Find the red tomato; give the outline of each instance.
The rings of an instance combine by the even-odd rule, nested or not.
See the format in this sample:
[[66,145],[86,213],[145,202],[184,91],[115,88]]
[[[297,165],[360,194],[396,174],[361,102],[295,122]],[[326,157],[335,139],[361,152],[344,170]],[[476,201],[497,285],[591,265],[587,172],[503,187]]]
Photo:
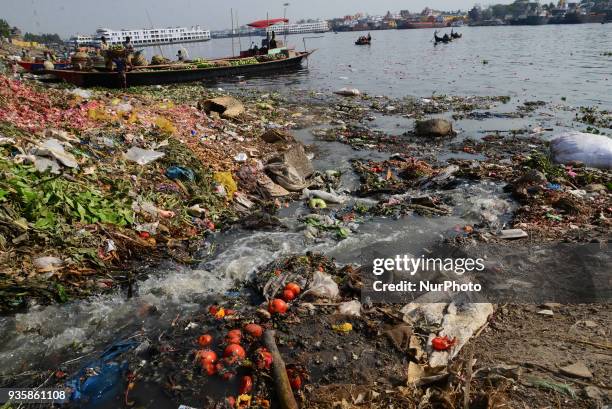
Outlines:
[[296,374],[297,375],[294,375],[289,379],[291,387],[294,390],[298,390],[300,389],[302,385],[302,381],[300,376]]
[[255,362],[258,369],[270,369],[271,365],[273,361],[273,358],[270,352],[265,348],[261,347],[256,350],[255,355]]
[[269,304],[269,308],[268,308],[270,313],[285,314],[288,308],[288,306],[284,300],[280,299],[275,299]]
[[242,332],[238,329],[233,329],[235,330],[230,330],[227,335],[228,338],[231,338],[236,337],[241,338],[242,336]]
[[203,334],[205,335],[201,335],[198,339],[198,342],[200,346],[205,347],[211,344],[213,340],[212,336],[208,334]]
[[241,383],[239,391],[240,394],[246,394],[250,393],[253,387],[252,379],[251,376],[243,376],[241,380]]
[[212,376],[216,374],[217,372],[217,370],[215,364],[211,363],[206,363],[204,366],[204,368],[208,376]]
[[218,358],[216,353],[214,351],[208,350],[199,350],[198,353],[199,358],[201,361],[203,366],[208,363],[212,363],[212,364],[216,363]]
[[293,291],[289,290],[284,290],[283,293],[283,297],[282,295],[283,300],[287,301],[288,302],[293,300],[296,296],[296,295]]
[[457,341],[455,338],[451,339],[447,336],[443,336],[445,337],[435,337],[432,341],[432,346],[434,350],[439,351],[445,351],[449,349],[457,343]]
[[151,237],[150,233],[145,231],[143,231],[139,233],[139,236],[144,239],[147,239]]
[[226,338],[228,344],[235,344],[239,345],[241,341],[241,338],[237,337],[230,337]]
[[298,284],[291,282],[293,283],[289,283],[285,286],[285,290],[289,290],[293,292],[295,295],[296,296],[300,294],[301,290],[301,289]]
[[215,305],[213,305],[209,307],[209,313],[213,315],[216,315],[219,310],[219,307]]
[[263,334],[263,329],[260,325],[251,323],[253,324],[247,324],[244,328],[247,333],[251,336],[255,338],[260,338]]
[[240,345],[236,344],[229,344],[224,351],[224,357],[237,357],[241,359],[245,359],[246,353],[245,351]]

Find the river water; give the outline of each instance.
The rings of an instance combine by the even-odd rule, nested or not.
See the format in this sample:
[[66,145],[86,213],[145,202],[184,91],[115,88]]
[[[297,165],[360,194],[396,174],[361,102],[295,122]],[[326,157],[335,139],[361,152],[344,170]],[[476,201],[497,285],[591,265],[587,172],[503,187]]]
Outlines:
[[[484,95],[507,95],[523,99],[542,99],[554,102],[565,96],[571,104],[591,105],[600,104],[612,106],[612,57],[601,55],[612,50],[612,26],[599,24],[578,25],[511,26],[499,27],[468,27],[456,29],[463,34],[463,38],[450,44],[434,46],[432,42],[434,29],[372,31],[373,41],[371,46],[355,46],[354,42],[358,36],[366,33],[331,33],[288,36],[286,44],[303,51],[305,40],[307,48],[318,50],[309,58],[308,69],[296,75],[283,76],[247,81],[251,86],[275,88],[285,87],[324,90],[334,90],[344,86],[357,88],[373,95],[382,94],[397,97],[409,95],[422,97],[433,94]],[[220,39],[191,45],[166,46],[161,49],[168,58],[175,56],[179,47],[186,47],[190,57],[219,58],[232,55],[232,39]],[[149,57],[160,52],[159,46],[145,49]],[[242,49],[247,49],[250,43],[248,38],[241,38]],[[239,51],[238,39],[233,39],[235,52]]]
[[[601,55],[612,50],[612,25],[591,25],[569,26],[503,27],[462,28],[463,38],[451,44],[434,46],[431,42],[434,30],[373,31],[373,46],[353,46],[357,33],[326,34],[306,40],[307,47],[317,49],[305,69],[295,73],[264,78],[232,79],[213,85],[227,89],[251,87],[280,91],[307,89],[326,93],[342,87],[354,87],[374,95],[427,97],[434,93],[465,96],[472,95],[510,95],[514,105],[526,100],[542,100],[557,104],[564,96],[571,105],[595,105],[609,109],[612,105],[612,57]],[[378,218],[365,222],[356,234],[343,241],[328,240],[307,244],[295,217],[307,211],[300,205],[293,206],[281,215],[289,230],[273,232],[233,231],[215,238],[218,248],[213,258],[194,270],[169,263],[151,272],[149,278],[139,283],[136,297],[129,299],[122,292],[56,306],[36,307],[27,312],[0,319],[0,374],[21,373],[34,368],[56,368],[60,363],[73,359],[87,360],[89,356],[118,338],[134,334],[138,330],[154,328],[198,307],[203,298],[224,293],[232,287],[234,280],[244,278],[261,266],[284,254],[316,250],[337,258],[340,263],[353,262],[365,248],[383,248],[390,242],[402,242],[404,251],[414,253],[452,233],[455,227],[478,222],[484,207],[503,223],[515,206],[495,183],[456,188],[456,205],[451,215],[437,218],[407,217],[397,220]],[[385,159],[389,154],[354,150],[340,143],[315,141],[308,129],[295,133],[305,144],[318,143],[319,153],[313,164],[319,170],[334,169],[351,170],[349,159],[363,157]],[[565,119],[561,113],[552,112],[541,118],[541,122],[511,119],[499,122],[461,121],[457,124],[466,136],[475,134],[484,128],[494,129],[556,124]],[[231,38],[186,46],[191,57],[219,57],[231,55]],[[396,123],[406,119],[388,117],[375,122],[372,126],[393,133]],[[155,305],[159,315],[143,317],[139,312],[144,305]],[[303,48],[302,36],[288,37],[288,44]],[[347,189],[354,187],[355,180],[347,174],[342,186]],[[166,56],[175,54],[178,46],[169,46],[162,49]],[[159,53],[158,47],[145,50],[149,54]],[[248,45],[248,39],[242,38],[243,49]],[[567,121],[560,126],[571,127]]]

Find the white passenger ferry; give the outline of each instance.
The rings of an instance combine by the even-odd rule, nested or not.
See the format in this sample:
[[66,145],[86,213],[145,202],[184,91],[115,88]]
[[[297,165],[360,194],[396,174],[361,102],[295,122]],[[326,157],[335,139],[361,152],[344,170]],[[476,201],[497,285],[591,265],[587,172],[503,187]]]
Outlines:
[[125,41],[126,37],[130,37],[134,46],[148,46],[180,43],[209,41],[211,37],[210,31],[203,29],[199,26],[189,28],[185,27],[167,28],[159,28],[135,30],[121,30],[117,31],[106,28],[97,29],[96,36],[99,41],[103,35],[110,45],[120,44]]
[[269,26],[266,30],[270,33],[273,31],[277,34],[292,34],[315,33],[322,33],[330,31],[328,21],[322,20],[318,20],[313,22],[309,22],[292,24],[282,23]]

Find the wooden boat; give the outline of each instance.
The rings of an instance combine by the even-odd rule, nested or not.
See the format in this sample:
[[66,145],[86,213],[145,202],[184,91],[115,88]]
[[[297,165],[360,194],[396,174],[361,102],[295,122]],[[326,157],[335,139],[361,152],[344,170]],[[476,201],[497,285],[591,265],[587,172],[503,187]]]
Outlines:
[[442,43],[447,43],[452,42],[452,37],[448,36],[449,37],[439,37],[437,34],[437,30],[434,34],[434,36],[435,44]]
[[[30,62],[18,61],[17,63],[28,72],[32,72],[45,70],[44,63],[40,62]],[[69,63],[60,61],[55,63],[54,64],[55,69],[59,70],[67,68],[69,65]]]
[[[250,64],[231,66],[224,66],[204,68],[190,68],[185,64],[182,69],[178,66],[153,66],[139,67],[126,73],[127,86],[135,86],[156,85],[199,81],[203,80],[244,75],[253,75],[271,73],[277,73],[293,69],[299,68],[303,60],[315,51],[307,51],[305,52],[297,52],[288,58]],[[46,70],[45,74],[51,74],[60,79],[80,87],[98,87],[117,88],[122,87],[122,80],[118,72],[60,70]],[[231,61],[232,57],[224,60]]]
[[364,40],[360,39],[355,42],[355,45],[371,45],[371,41],[369,40]]

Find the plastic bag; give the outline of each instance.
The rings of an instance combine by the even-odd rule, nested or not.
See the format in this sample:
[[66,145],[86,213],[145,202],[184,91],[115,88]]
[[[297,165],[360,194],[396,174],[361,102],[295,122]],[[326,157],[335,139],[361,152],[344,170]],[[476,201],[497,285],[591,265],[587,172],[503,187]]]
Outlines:
[[145,165],[158,159],[164,157],[165,153],[151,150],[142,149],[137,147],[132,147],[127,151],[125,155],[126,159],[133,161],[141,165]]
[[177,179],[182,180],[195,181],[195,176],[194,172],[190,169],[185,167],[177,166],[172,166],[167,169],[165,173],[167,177],[173,180]]
[[339,195],[335,193],[326,192],[321,190],[315,190],[303,189],[303,197],[314,198],[318,198],[323,200],[328,203],[341,204],[347,202],[347,197],[345,196]]
[[555,162],[564,164],[576,161],[583,162],[586,166],[604,169],[612,169],[612,139],[606,136],[573,131],[569,131],[561,134],[551,141],[551,153]]
[[139,342],[133,341],[125,341],[116,343],[103,352],[99,359],[89,363],[84,367],[75,375],[66,382],[66,386],[71,389],[70,401],[77,402],[88,407],[114,397],[124,389],[123,379],[128,370],[128,366],[127,362],[117,362],[116,358],[137,346]]
[[163,117],[158,117],[155,121],[155,125],[164,133],[170,135],[176,133],[176,128],[173,123],[169,120]]
[[344,302],[339,305],[338,310],[339,314],[354,316],[360,316],[361,314],[361,304],[358,300],[354,300],[352,301]]
[[330,275],[322,272],[316,271],[313,275],[312,281],[309,288],[306,293],[311,294],[319,298],[335,299],[339,294],[339,289],[337,284]]
[[223,186],[227,196],[228,200],[232,199],[234,194],[237,190],[237,185],[231,173],[232,172],[217,172],[212,176],[215,181]]

